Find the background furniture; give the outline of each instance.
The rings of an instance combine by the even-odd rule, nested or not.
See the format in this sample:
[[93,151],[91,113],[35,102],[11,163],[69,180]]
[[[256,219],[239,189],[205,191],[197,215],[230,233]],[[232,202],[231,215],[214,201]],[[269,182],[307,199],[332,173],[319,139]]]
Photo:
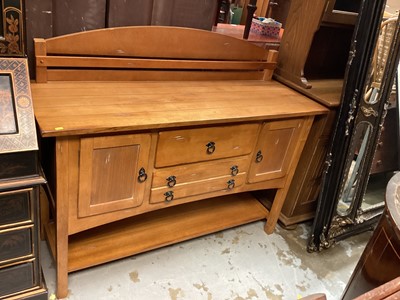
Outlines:
[[[351,46],[353,32],[357,28],[356,21],[363,1],[277,1],[271,12],[273,17],[284,24],[285,31],[279,50],[278,65],[274,76],[279,81],[301,92],[324,105],[331,110],[329,114],[316,119],[303,152],[291,187],[280,217],[281,223],[285,226],[290,226],[313,218],[316,210],[321,187],[322,176],[326,161],[325,159],[336,122],[336,114],[341,103],[342,90],[347,86],[344,77],[347,62],[351,60],[349,54],[353,53]],[[396,140],[392,137],[396,135],[397,115],[395,101],[391,102],[376,152],[371,174],[398,169]]]
[[26,59],[20,58],[0,58],[0,65],[0,155],[0,299],[47,299],[47,293],[41,273],[39,232],[40,228],[39,217],[39,200],[38,193],[39,185],[45,182],[39,171],[37,139]]
[[[293,181],[280,216],[280,222],[285,226],[290,226],[313,218],[316,210],[325,160],[329,143],[336,120],[336,112],[340,105],[344,74],[350,49],[351,40],[355,25],[357,14],[354,10],[350,11],[344,9],[340,11],[336,9],[346,3],[342,1],[313,1],[293,0],[289,1],[277,0],[271,11],[271,16],[283,24],[285,32],[282,38],[279,49],[278,64],[274,74],[274,78],[326,106],[329,110],[329,114],[317,117],[312,128]],[[352,1],[352,7],[359,7],[361,1]],[[258,197],[265,197],[262,193]]]
[[[55,220],[45,220],[47,237],[56,260],[57,270],[57,295],[64,298],[67,292],[67,273],[87,267],[256,220],[267,219],[265,230],[268,234],[273,231],[300,155],[315,115],[326,114],[325,108],[304,96],[270,79],[275,65],[273,61],[276,52],[268,51],[242,40],[206,31],[182,28],[152,26],[105,29],[36,41],[36,83],[32,85],[36,117],[43,140],[43,165],[55,200],[50,199],[50,209],[55,212]],[[272,191],[273,205],[268,210],[251,194],[245,192],[267,188]]]
[[22,0],[16,0],[12,1],[2,1],[0,19],[1,17],[0,28],[0,56],[24,56],[26,52],[26,44],[25,25],[25,18],[23,2]]
[[[400,261],[400,203],[399,198],[400,172],[392,177],[387,186],[386,193],[386,205],[385,210],[381,218],[358,263],[346,287],[342,296],[342,300],[352,299],[373,289],[392,281],[397,282],[397,290],[398,292],[400,271],[399,267]],[[386,284],[385,292],[391,291]],[[391,286],[393,282],[388,285]]]

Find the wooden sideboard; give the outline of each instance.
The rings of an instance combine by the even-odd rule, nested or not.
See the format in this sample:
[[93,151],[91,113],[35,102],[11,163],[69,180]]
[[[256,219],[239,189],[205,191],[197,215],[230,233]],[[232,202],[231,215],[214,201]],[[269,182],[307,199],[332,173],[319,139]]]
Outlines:
[[[268,234],[273,231],[314,118],[328,113],[323,106],[271,79],[275,63],[276,51],[268,51],[242,40],[206,31],[185,28],[163,27],[125,27],[84,32],[45,40],[36,39],[36,83],[32,84],[35,114],[42,139],[41,149],[44,169],[52,192],[49,201],[49,209],[55,217],[44,220],[48,240],[56,261],[57,271],[57,296],[67,296],[67,276],[70,272],[256,220],[267,219],[265,229]],[[268,210],[249,192],[268,188],[272,192],[273,206]]]
[[39,171],[38,158],[38,146],[29,81],[27,66],[27,60],[23,58],[0,58],[0,187],[0,299],[47,299],[47,292],[41,272],[39,231],[40,227],[39,218],[39,201],[38,192],[40,184],[44,183],[44,179]]

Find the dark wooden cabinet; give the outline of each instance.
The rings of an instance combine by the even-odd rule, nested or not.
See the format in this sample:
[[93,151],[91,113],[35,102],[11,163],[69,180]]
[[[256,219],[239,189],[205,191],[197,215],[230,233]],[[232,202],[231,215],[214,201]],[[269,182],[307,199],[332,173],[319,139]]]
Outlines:
[[342,300],[353,299],[358,296],[386,283],[400,276],[400,213],[399,209],[400,205],[399,197],[400,175],[399,173],[392,177],[388,184],[386,192],[386,205],[385,210],[375,230],[373,235],[366,246],[360,259],[355,268],[342,296]]
[[47,293],[41,273],[39,234],[39,208],[38,191],[40,184],[44,183],[44,179],[40,174],[38,164],[38,149],[32,102],[30,94],[30,88],[27,70],[27,60],[23,58],[0,58],[0,73],[0,133],[0,299],[47,299]]

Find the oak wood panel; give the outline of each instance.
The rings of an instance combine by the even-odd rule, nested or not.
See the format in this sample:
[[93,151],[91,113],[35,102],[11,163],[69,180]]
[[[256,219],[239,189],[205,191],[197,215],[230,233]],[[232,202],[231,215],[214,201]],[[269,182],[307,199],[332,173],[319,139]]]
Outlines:
[[84,217],[139,206],[143,201],[143,196],[145,189],[145,185],[138,179],[140,167],[146,170],[148,165],[147,160],[150,147],[150,135],[140,134],[142,135],[126,135],[106,137],[90,137],[81,139],[80,156],[79,188],[78,203],[79,209],[78,213],[79,217]]
[[[51,69],[46,72],[46,80],[55,81],[134,81],[138,80],[155,81],[178,81],[201,80],[260,80],[264,78],[264,73],[260,71],[250,71],[246,70],[240,71],[230,71],[212,70],[203,72],[187,70],[180,71],[176,70],[121,70],[117,71],[111,70],[87,70]],[[37,68],[39,73],[40,69],[41,68]],[[39,80],[38,75],[36,80]]]
[[[249,172],[249,182],[255,182],[284,177],[288,172],[291,161],[290,157],[293,155],[296,149],[301,132],[304,125],[304,119],[293,119],[291,120],[269,122],[265,123],[260,133],[258,142],[253,155],[253,160]],[[259,150],[262,157],[259,161],[257,157]]]
[[111,226],[103,227],[75,235],[70,236],[68,262],[68,272],[74,271],[91,266],[131,255],[192,238],[258,220],[265,219],[268,215],[267,211],[250,193],[209,199],[192,203],[184,206],[176,206],[172,208],[161,210],[111,224]]
[[[55,54],[60,55],[64,54],[73,55],[123,57],[137,57],[195,59],[254,60],[266,60],[268,51],[256,46],[231,37],[196,29],[173,27],[151,26],[146,27],[140,26],[122,27],[94,30],[87,32],[82,32],[51,38],[44,40],[36,38],[37,42],[46,42],[47,54]],[[179,45],[179,49],[175,48]]]
[[[159,132],[159,138],[155,164],[155,168],[174,165],[205,161],[249,154],[253,149],[258,132],[259,124],[255,123],[253,124],[246,124],[227,126],[169,131],[163,131]],[[215,143],[213,152],[209,152],[207,145],[209,143]]]
[[[64,82],[52,82],[45,84],[32,84],[32,90],[35,113],[43,137],[102,132],[117,132],[131,130],[166,128],[185,125],[193,125],[214,124],[239,121],[251,121],[269,118],[283,118],[289,116],[323,114],[327,112],[326,108],[274,81],[250,81],[192,82],[138,82],[93,82],[89,83],[83,82],[68,83]],[[242,99],[248,99],[248,89],[255,88],[251,98],[248,102]],[[205,89],[191,93],[187,91],[188,86],[195,90],[200,87]],[[130,96],[123,96],[128,90],[132,92]],[[169,93],[164,89],[171,84]],[[146,97],[142,88],[148,89]],[[159,86],[163,94],[157,92]],[[235,91],[243,87],[243,92]],[[76,91],[84,91],[82,96]],[[138,94],[135,93],[138,86]],[[68,101],[61,101],[68,98]]]
[[152,181],[152,188],[167,186],[168,181],[166,179],[171,176],[176,176],[176,184],[198,181],[213,177],[232,175],[231,167],[236,166],[239,173],[244,172],[249,168],[250,158],[247,154],[247,156],[237,157],[225,159],[220,159],[216,161],[187,164],[163,168],[158,168],[154,170]]
[[232,61],[192,60],[155,59],[123,58],[97,57],[81,57],[59,56],[44,56],[36,55],[36,65],[39,66],[52,67],[52,66],[73,68],[76,67],[83,68],[87,67],[96,68],[100,67],[105,68],[156,69],[200,69],[205,70],[209,69],[214,70],[218,69],[225,70],[229,69],[234,70],[262,70],[267,68],[273,70],[276,64],[269,60],[269,62],[263,61],[238,61]]

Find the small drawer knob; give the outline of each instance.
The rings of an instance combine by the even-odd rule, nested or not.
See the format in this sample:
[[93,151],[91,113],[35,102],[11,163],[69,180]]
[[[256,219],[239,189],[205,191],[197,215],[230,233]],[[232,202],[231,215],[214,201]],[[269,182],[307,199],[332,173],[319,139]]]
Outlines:
[[236,176],[239,172],[238,166],[236,165],[235,165],[230,168],[231,172],[232,177],[233,176]]
[[176,176],[172,176],[174,175],[170,176],[167,179],[166,177],[167,182],[167,186],[171,188],[175,186],[176,184]]
[[210,141],[210,143],[209,141],[206,145],[207,149],[206,148],[207,154],[210,154],[214,153],[215,149],[216,151],[216,147],[215,142]]
[[262,161],[263,160],[263,156],[261,150],[257,152],[256,157],[256,162],[258,163]]
[[235,186],[235,181],[236,180],[232,179],[228,181],[227,184],[228,185],[227,188],[229,189],[233,189]]
[[166,191],[168,192],[164,193],[165,198],[165,202],[170,202],[174,199],[174,195],[173,191]]
[[138,180],[139,182],[143,182],[146,181],[147,177],[147,175],[145,169],[142,167],[139,171]]

